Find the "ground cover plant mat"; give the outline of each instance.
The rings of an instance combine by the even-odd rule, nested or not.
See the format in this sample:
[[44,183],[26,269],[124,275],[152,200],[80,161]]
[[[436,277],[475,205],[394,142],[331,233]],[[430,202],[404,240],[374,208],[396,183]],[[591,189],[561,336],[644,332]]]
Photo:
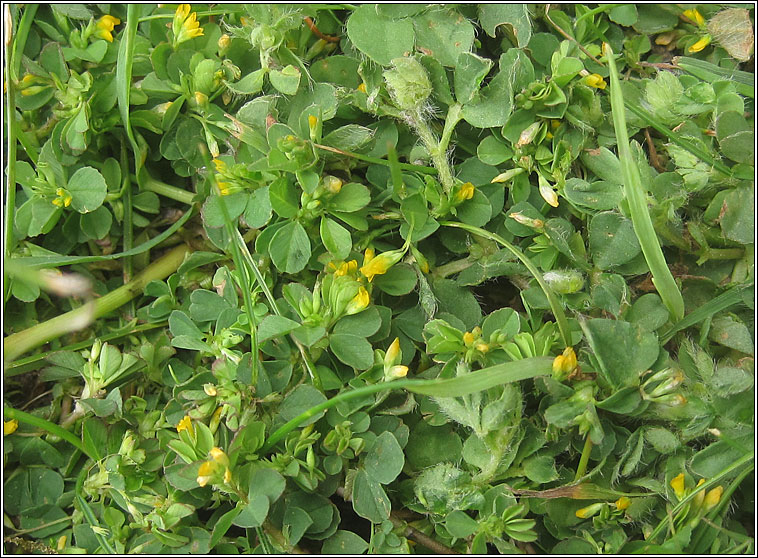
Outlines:
[[8,554],[754,554],[754,207],[754,4],[4,4],[4,9],[3,548]]

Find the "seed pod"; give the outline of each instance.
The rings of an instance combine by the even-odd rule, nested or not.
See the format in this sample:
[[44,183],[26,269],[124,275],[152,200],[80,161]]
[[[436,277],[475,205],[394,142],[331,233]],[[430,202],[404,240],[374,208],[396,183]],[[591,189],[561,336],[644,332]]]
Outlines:
[[431,94],[432,90],[431,83],[424,68],[418,60],[412,57],[401,57],[391,60],[392,68],[384,72],[384,78],[391,97],[396,106],[403,110],[416,110],[424,103]]

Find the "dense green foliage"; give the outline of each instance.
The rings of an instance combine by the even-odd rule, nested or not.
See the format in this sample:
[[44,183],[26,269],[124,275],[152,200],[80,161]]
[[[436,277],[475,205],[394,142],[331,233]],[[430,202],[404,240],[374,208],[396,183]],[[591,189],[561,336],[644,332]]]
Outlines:
[[5,108],[8,146],[4,262],[4,514],[8,552],[119,553],[664,553],[753,553],[754,323],[754,99],[752,7],[641,5],[518,5],[514,4],[108,5],[9,5]]

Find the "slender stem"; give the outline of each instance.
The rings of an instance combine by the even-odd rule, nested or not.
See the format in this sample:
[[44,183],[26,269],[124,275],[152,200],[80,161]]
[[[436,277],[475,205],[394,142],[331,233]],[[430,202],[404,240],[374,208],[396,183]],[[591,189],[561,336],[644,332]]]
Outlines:
[[[409,122],[417,132],[432,160],[437,172],[444,191],[448,194],[453,190],[454,182],[451,168],[447,157],[446,150],[442,149],[442,145],[430,128],[419,108],[415,111],[406,113],[408,117]],[[452,128],[448,133],[452,134]]]
[[65,440],[71,444],[94,461],[97,461],[88,452],[79,438],[67,430],[47,420],[5,405],[3,413],[6,419],[15,419],[46,431]]
[[190,248],[186,245],[182,244],[137,274],[132,281],[99,298],[73,310],[5,338],[3,344],[5,360],[9,361],[64,334],[86,327],[91,321],[106,315],[142,293],[145,287],[150,281],[163,279],[175,271],[183,261]]
[[439,149],[444,153],[448,148],[455,126],[459,123],[462,118],[462,105],[456,103],[449,107],[444,126],[442,135],[439,144]]
[[[123,222],[123,245],[124,251],[129,252],[133,247],[134,236],[133,223],[132,189],[125,143],[121,143],[121,149],[120,164],[122,176],[122,184],[124,213]],[[131,280],[133,272],[133,261],[132,256],[125,256],[123,263],[123,280],[125,284]],[[129,301],[128,315],[135,316],[135,310],[133,301]]]
[[653,276],[653,281],[662,300],[674,320],[681,320],[684,315],[684,302],[680,291],[668,267],[650,217],[647,206],[646,195],[637,166],[631,152],[625,117],[624,99],[620,87],[619,77],[612,48],[606,42],[603,49],[610,68],[610,88],[611,107],[621,168],[624,180],[626,199],[629,205],[633,226],[644,256]]
[[[389,161],[382,159],[360,154],[346,151],[332,147],[314,143],[313,146],[319,149],[351,157],[363,161],[386,166],[390,166]],[[433,167],[429,167],[405,163],[398,163],[401,169],[418,172],[426,174],[437,174],[437,169]]]
[[171,185],[165,183],[150,176],[144,168],[140,170],[140,176],[142,179],[141,185],[143,189],[154,192],[155,193],[186,204],[191,204],[195,194]]
[[498,243],[507,249],[519,259],[533,276],[543,291],[547,298],[559,329],[565,346],[568,347],[572,345],[569,325],[561,304],[553,291],[545,281],[538,269],[526,255],[514,245],[510,243],[500,236],[484,229],[462,223],[445,221],[441,221],[440,225],[463,229],[469,232],[494,241]]
[[446,264],[436,267],[432,273],[436,276],[442,278],[458,273],[472,266],[476,262],[470,257],[452,261]]
[[574,23],[575,26],[583,20],[589,17],[596,15],[597,13],[601,13],[623,5],[621,4],[605,4],[590,10],[581,15],[582,16],[577,17]]
[[574,482],[577,482],[583,477],[586,472],[591,452],[593,445],[589,433],[588,433],[586,437],[585,442],[575,476]]

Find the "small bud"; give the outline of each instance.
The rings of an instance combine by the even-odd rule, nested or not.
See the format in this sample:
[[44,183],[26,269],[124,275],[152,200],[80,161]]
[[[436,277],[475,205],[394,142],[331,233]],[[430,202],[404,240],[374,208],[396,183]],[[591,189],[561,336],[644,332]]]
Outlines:
[[676,498],[680,500],[684,498],[685,494],[685,480],[684,473],[680,473],[670,481],[670,485],[674,491]]
[[604,503],[595,503],[580,509],[575,512],[576,517],[583,519],[586,519],[591,517],[598,513],[605,505]]
[[385,380],[390,381],[401,378],[406,377],[408,371],[408,367],[404,365],[395,365],[388,369],[385,373]]
[[524,215],[520,212],[514,212],[508,216],[513,219],[518,223],[541,231],[544,227],[544,221],[540,219],[533,219],[528,217]]
[[697,9],[688,9],[683,12],[683,15],[692,21],[697,25],[701,27],[703,26],[705,22],[704,18]]
[[504,172],[498,175],[490,181],[492,183],[504,183],[521,174],[524,172],[524,169],[519,167],[520,168],[514,168]]
[[629,498],[625,496],[620,497],[615,503],[617,510],[625,510],[629,507],[631,502]]
[[216,386],[210,383],[207,383],[203,385],[203,389],[205,393],[209,396],[214,397],[217,395],[217,391]]
[[605,89],[607,85],[603,77],[598,74],[590,74],[584,78],[584,83],[589,86],[595,88],[601,89]]
[[708,492],[705,497],[703,503],[703,508],[706,512],[709,511],[716,506],[719,502],[722,496],[724,491],[723,487],[719,485],[713,489]]
[[13,419],[9,421],[4,421],[4,436],[10,435],[14,432],[15,432],[18,427],[18,421],[17,419]]
[[392,366],[398,364],[402,358],[402,352],[400,348],[399,338],[397,336],[386,351],[385,355],[384,362],[387,367]]
[[354,298],[349,301],[345,309],[345,315],[351,315],[356,314],[366,309],[370,302],[370,296],[367,290],[361,286]]
[[224,451],[217,447],[213,447],[209,453],[211,457],[215,462],[227,467],[229,466],[229,459],[227,455]]
[[535,138],[541,126],[542,122],[535,122],[521,132],[521,133],[517,142],[516,147],[521,147],[530,144]]
[[547,203],[553,207],[558,207],[559,204],[557,194],[553,188],[541,174],[538,174],[539,190],[541,196]]
[[706,35],[698,40],[698,41],[689,47],[688,50],[689,53],[694,53],[702,51],[705,47],[709,45],[711,41],[711,35]]
[[231,38],[228,34],[224,33],[219,38],[217,42],[219,53],[225,53],[229,47],[231,42]]

